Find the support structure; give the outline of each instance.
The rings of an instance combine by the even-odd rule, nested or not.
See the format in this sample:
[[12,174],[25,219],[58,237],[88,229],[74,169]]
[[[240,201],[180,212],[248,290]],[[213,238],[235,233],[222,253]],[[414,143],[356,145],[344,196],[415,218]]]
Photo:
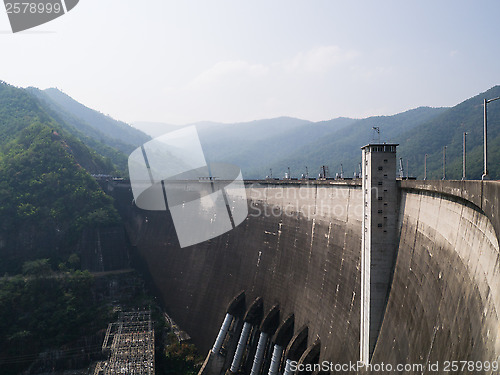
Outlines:
[[103,345],[103,351],[109,351],[110,355],[109,359],[96,367],[95,375],[116,375],[120,374],[135,375],[155,375],[155,369],[154,331],[152,323],[150,311],[131,312],[121,313],[117,323],[111,323],[108,327]]
[[360,362],[369,363],[371,359],[381,327],[389,293],[394,261],[396,253],[397,223],[397,214],[398,210],[396,176],[396,144],[377,143],[364,146],[362,150],[363,178],[362,182],[363,196],[363,220],[361,262],[361,314],[360,337]]
[[484,169],[482,177],[482,180],[488,180],[489,178],[488,163],[487,138],[487,104],[493,101],[500,100],[500,96],[496,98],[490,99],[489,100],[485,99],[483,100],[484,112],[484,165]]

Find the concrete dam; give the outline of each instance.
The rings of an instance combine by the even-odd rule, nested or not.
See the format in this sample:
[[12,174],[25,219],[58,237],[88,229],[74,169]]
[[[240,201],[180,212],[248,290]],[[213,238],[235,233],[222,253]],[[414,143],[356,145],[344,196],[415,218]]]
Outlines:
[[[130,184],[110,181],[106,190],[115,197],[126,224],[130,240],[146,263],[148,271],[161,294],[165,310],[191,337],[202,353],[209,353],[201,373],[283,374],[302,373],[354,373],[348,363],[391,364],[390,372],[374,368],[357,369],[359,373],[433,374],[438,373],[499,373],[494,363],[500,360],[500,294],[499,211],[500,181],[433,181],[395,180],[395,150],[366,150],[363,178],[354,180],[328,180],[246,181],[248,216],[239,226],[223,235],[186,248],[180,248],[170,211],[145,211],[133,206]],[[452,366],[452,361],[474,361],[474,369],[462,371]],[[315,365],[325,361],[331,364],[331,368],[292,367],[291,363]]]

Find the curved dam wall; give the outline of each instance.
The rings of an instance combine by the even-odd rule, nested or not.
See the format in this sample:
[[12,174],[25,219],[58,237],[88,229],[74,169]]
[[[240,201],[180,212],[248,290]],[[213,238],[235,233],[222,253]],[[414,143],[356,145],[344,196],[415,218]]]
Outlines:
[[[464,197],[476,202],[498,200],[499,182],[429,182],[403,181],[401,192],[399,248],[391,292],[381,332],[373,358],[375,362],[404,363],[423,363],[440,361],[442,371],[443,361],[450,360],[498,361],[500,353],[499,317],[500,309],[500,257],[498,240],[494,223],[489,217],[493,212],[498,220],[498,207],[489,206],[487,212]],[[498,192],[490,196],[492,190]]]
[[[361,187],[353,182],[325,183],[270,183],[248,186],[249,215],[245,221],[232,231],[211,240],[183,249],[179,247],[173,224],[168,212],[142,211],[130,205],[131,198],[118,199],[127,218],[130,238],[146,261],[150,273],[161,293],[166,310],[179,325],[190,334],[202,352],[207,352],[213,345],[229,304],[234,297],[244,289],[248,306],[255,298],[262,297],[265,312],[279,304],[281,321],[293,312],[295,318],[295,333],[303,326],[308,326],[307,346],[320,339],[320,360],[344,363],[359,360],[360,310],[360,259],[363,206]],[[443,373],[443,363],[447,360],[498,360],[500,353],[500,254],[498,240],[498,201],[500,183],[475,181],[401,181],[399,192],[399,245],[385,315],[371,363],[433,363],[440,361],[439,373]],[[404,373],[422,373],[421,369]],[[494,373],[489,370],[475,373]]]

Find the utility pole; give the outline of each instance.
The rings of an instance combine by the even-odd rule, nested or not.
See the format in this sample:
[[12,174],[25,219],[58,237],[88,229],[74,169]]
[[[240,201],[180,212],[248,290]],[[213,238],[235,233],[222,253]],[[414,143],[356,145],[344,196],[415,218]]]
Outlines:
[[424,161],[424,180],[427,180],[427,160],[428,154],[425,154]]
[[308,168],[309,167],[305,166],[306,172],[306,177],[305,175],[306,179],[309,177],[308,172]]
[[484,109],[484,169],[482,177],[482,180],[488,180],[489,176],[487,164],[487,104],[493,101],[500,99],[500,97],[496,97],[498,98],[488,99],[490,100],[484,99],[483,103]]
[[466,180],[466,137],[468,133],[467,132],[463,132],[463,173],[462,180]]
[[447,146],[444,146],[443,149],[443,176],[442,180],[446,180],[446,150]]

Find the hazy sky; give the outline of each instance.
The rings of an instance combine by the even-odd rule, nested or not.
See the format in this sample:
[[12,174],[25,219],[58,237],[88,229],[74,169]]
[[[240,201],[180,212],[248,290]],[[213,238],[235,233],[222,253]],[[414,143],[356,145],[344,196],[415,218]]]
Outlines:
[[500,83],[500,0],[469,1],[303,0],[174,0],[131,1],[127,0],[80,0],[79,4],[65,16],[26,32],[12,35],[5,10],[0,7],[0,79],[17,86],[57,87],[84,104],[123,121],[157,121],[180,124],[204,120],[231,122],[285,116],[290,116],[317,121],[343,116],[358,118],[381,114],[392,114],[420,106],[451,106]]

